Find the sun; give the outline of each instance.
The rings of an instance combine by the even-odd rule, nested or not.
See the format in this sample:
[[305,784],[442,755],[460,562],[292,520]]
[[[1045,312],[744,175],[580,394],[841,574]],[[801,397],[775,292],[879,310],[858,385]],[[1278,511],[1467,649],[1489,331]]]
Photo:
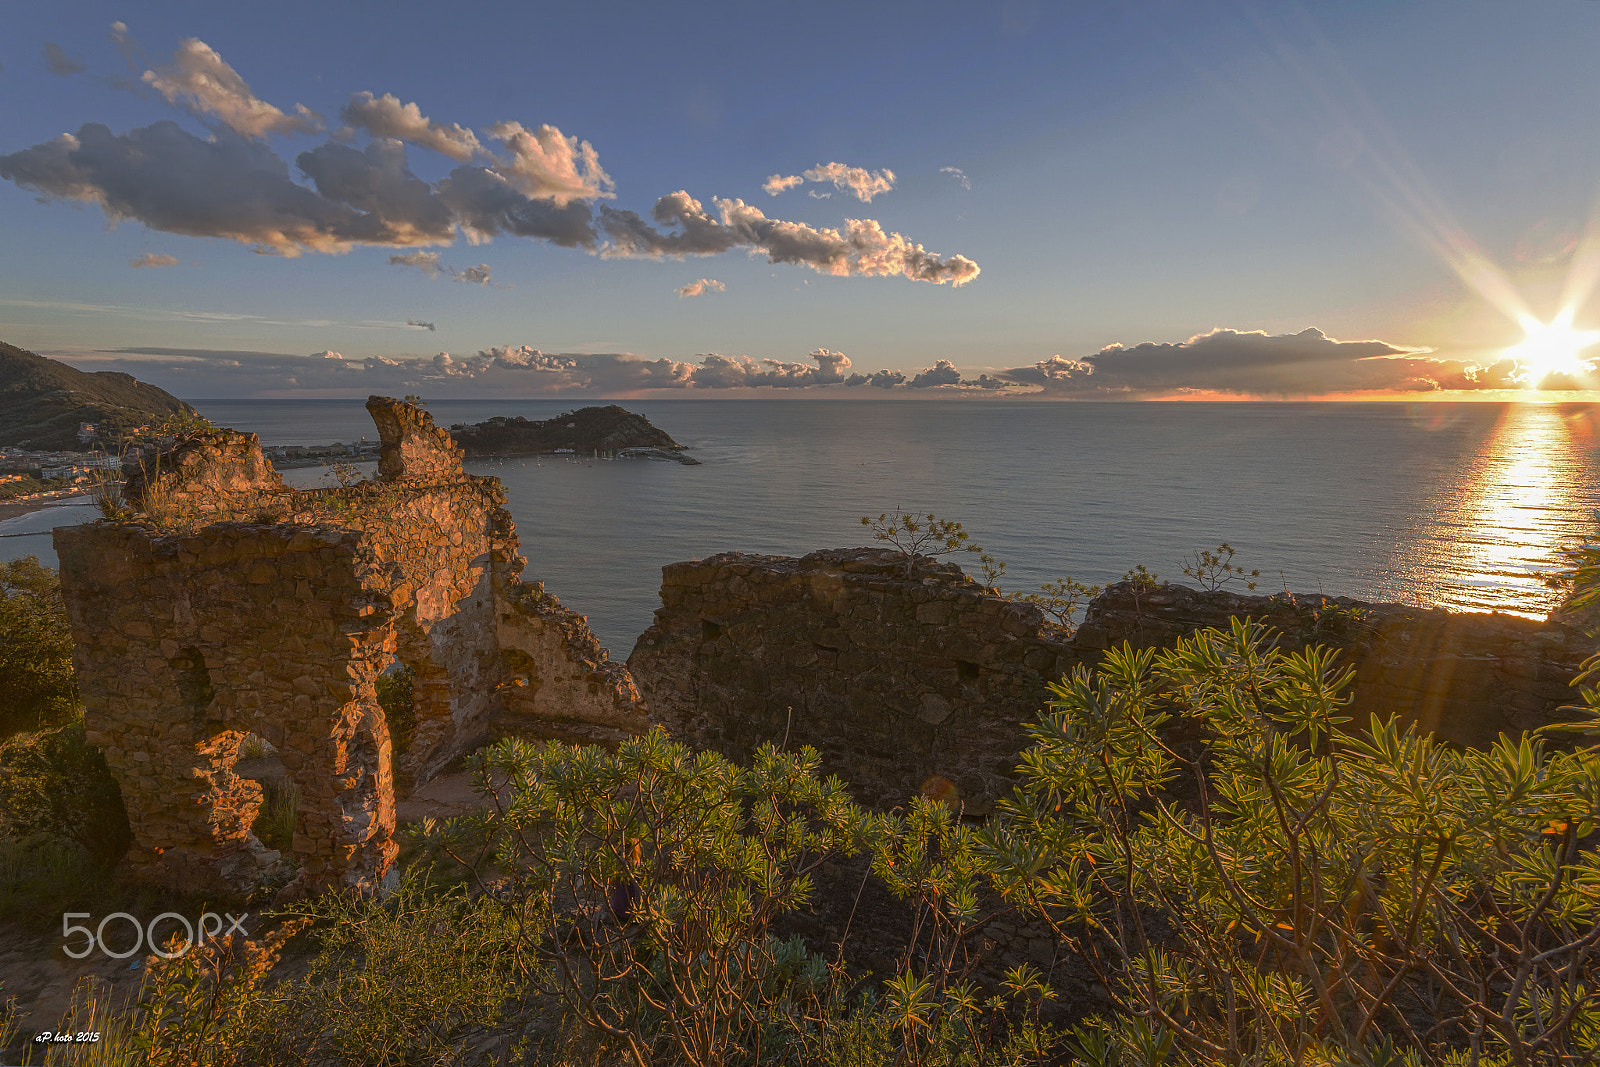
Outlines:
[[1591,372],[1590,363],[1579,354],[1600,342],[1600,331],[1585,331],[1571,329],[1571,311],[1564,311],[1549,323],[1542,323],[1528,315],[1518,316],[1525,335],[1523,342],[1504,351],[1504,355],[1518,362],[1521,377],[1530,389],[1550,375],[1583,376]]

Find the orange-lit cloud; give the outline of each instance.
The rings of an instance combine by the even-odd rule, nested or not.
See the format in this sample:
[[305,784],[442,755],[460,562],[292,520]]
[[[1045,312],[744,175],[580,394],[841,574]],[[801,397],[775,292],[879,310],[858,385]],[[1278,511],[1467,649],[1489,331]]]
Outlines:
[[1081,359],[1067,359],[1057,355],[1029,366],[1001,371],[999,377],[1033,387],[1046,396],[1150,398],[1183,394],[1249,396],[1279,398],[1358,393],[1418,393],[1445,390],[1503,389],[1517,385],[1515,361],[1501,360],[1488,366],[1435,357],[1426,350],[1376,340],[1338,341],[1313,328],[1296,334],[1270,335],[1263,332],[1217,329],[1179,343],[1145,343],[1130,347],[1115,344]]

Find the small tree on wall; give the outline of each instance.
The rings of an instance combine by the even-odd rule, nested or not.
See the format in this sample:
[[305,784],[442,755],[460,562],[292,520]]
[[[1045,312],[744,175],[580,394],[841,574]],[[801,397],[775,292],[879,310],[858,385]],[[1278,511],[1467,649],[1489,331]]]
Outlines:
[[875,520],[865,515],[859,521],[871,530],[874,539],[891,545],[904,557],[906,578],[912,577],[914,562],[918,556],[931,557],[955,551],[982,553],[982,547],[974,544],[960,522],[938,519],[932,512],[921,515],[901,512],[898,508],[893,514],[881,514]]

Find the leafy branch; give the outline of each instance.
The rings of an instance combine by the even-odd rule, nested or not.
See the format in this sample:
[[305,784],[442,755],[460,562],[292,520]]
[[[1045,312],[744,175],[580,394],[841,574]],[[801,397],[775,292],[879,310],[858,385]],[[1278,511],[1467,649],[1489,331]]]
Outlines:
[[982,548],[972,541],[960,522],[940,519],[931,513],[920,515],[897,510],[892,514],[883,513],[875,520],[867,516],[861,517],[860,524],[870,529],[875,540],[888,543],[903,556],[905,563],[905,578],[911,578],[916,558],[935,556],[957,551],[975,552],[982,558]]

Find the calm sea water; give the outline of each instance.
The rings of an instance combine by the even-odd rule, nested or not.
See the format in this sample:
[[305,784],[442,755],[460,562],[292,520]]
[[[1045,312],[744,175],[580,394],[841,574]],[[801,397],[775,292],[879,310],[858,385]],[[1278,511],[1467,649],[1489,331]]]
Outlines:
[[[1120,576],[1137,562],[1178,581],[1186,554],[1227,541],[1237,550],[1236,562],[1261,571],[1260,591],[1296,590],[1542,617],[1555,598],[1537,576],[1558,563],[1555,549],[1590,532],[1600,500],[1600,410],[1577,405],[1202,403],[1093,404],[959,401],[685,400],[626,402],[693,451],[700,467],[660,461],[535,458],[470,461],[469,470],[502,478],[529,563],[527,574],[585,615],[616,657],[625,657],[657,606],[661,566],[730,550],[796,555],[820,548],[871,543],[859,517],[902,508],[959,520],[988,553],[1008,562],[1006,588],[1030,588],[1064,574],[1093,584]],[[359,401],[201,401],[194,405],[217,423],[256,432],[269,444],[347,442],[377,436]],[[443,426],[501,414],[543,419],[580,405],[571,401],[434,401],[428,408]],[[0,535],[94,518],[80,505],[0,522]],[[0,538],[0,559],[35,552],[50,561],[48,536]],[[318,484],[323,470],[287,472],[298,484]]]

